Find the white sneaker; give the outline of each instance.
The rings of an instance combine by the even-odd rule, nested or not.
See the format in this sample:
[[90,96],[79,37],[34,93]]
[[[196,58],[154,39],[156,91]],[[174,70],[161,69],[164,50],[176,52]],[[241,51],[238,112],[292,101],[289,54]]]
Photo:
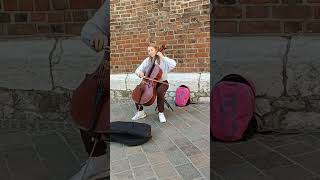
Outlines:
[[[98,178],[105,178],[110,176],[109,166],[107,162],[106,155],[101,155],[103,156],[93,157],[92,157],[89,163],[90,164],[87,164],[88,162],[88,161],[83,165],[80,171],[69,179],[70,180],[94,180]],[[89,166],[86,168],[87,165]],[[83,179],[82,177],[83,175]]]
[[165,119],[164,113],[160,113],[159,111],[159,118],[160,122],[165,123],[166,121],[166,117]]
[[137,120],[143,118],[144,118],[146,117],[146,113],[142,110],[143,111],[139,111],[134,115],[136,116],[132,117],[132,120]]

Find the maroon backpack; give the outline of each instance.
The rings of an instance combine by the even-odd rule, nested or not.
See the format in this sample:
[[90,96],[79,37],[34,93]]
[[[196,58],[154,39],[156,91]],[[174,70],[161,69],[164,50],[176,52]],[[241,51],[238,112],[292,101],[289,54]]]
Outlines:
[[213,91],[211,91],[210,119],[211,123],[210,126],[211,136],[213,140],[224,141],[231,141],[246,140],[254,135],[257,130],[257,122],[255,118],[255,95],[256,93],[255,86],[252,81],[248,80],[241,76],[237,74],[230,74],[222,78],[219,82],[215,84]]

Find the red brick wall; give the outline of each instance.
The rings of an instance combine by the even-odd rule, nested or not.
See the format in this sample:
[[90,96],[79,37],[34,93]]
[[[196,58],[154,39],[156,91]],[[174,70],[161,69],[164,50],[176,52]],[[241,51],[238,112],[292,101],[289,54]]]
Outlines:
[[210,9],[208,0],[177,0],[173,1],[161,0],[156,1],[146,0],[133,0],[129,1],[111,0],[111,51],[111,59],[112,73],[122,73],[127,72],[132,73],[147,55],[147,46],[149,41],[155,41],[166,44],[168,49],[164,51],[167,56],[176,60],[178,64],[174,72],[209,72],[210,22],[209,13]]
[[212,19],[214,26],[211,30],[217,34],[223,33],[232,34],[282,34],[305,33],[320,33],[320,0],[214,0],[213,8],[211,12]]
[[0,36],[5,36],[34,35],[49,34],[53,32],[62,34],[73,35],[79,35],[81,29],[84,24],[96,11],[102,4],[103,0],[0,0]]

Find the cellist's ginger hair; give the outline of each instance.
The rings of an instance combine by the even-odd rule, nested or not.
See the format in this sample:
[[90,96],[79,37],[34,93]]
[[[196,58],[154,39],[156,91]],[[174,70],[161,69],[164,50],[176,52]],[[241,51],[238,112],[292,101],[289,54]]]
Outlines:
[[148,45],[148,47],[154,47],[156,50],[157,51],[159,47],[157,43],[155,42],[150,42]]

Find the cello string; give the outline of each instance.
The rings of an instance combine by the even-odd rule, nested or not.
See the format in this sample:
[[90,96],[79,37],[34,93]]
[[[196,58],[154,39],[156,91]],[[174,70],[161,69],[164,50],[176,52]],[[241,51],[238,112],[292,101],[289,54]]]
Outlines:
[[[104,63],[103,68],[104,66],[103,73],[104,71],[103,75],[103,85],[105,86],[109,86],[105,83],[104,82],[109,82],[106,80],[108,80],[107,78],[111,79],[110,78],[110,51],[106,50],[105,53]],[[103,88],[106,89],[106,88],[107,87]]]
[[105,77],[109,74],[107,74],[108,66],[107,68],[108,63],[106,62],[110,62],[107,60],[110,59],[110,49],[108,48],[104,48],[104,55],[102,59],[102,61],[100,65],[101,68],[99,74],[100,75],[99,80],[100,87],[103,87],[103,91],[106,87],[104,82],[108,81],[107,80],[107,77]]
[[106,65],[107,65],[106,60],[105,58],[107,57],[109,59],[105,54],[110,54],[110,46],[104,46],[103,49],[104,54],[98,68],[98,74],[97,72],[98,79],[98,83],[99,87],[103,87],[103,89],[105,89],[104,87],[104,83],[107,79],[105,78],[108,78],[104,76],[106,76],[106,72],[105,72],[107,68]]

